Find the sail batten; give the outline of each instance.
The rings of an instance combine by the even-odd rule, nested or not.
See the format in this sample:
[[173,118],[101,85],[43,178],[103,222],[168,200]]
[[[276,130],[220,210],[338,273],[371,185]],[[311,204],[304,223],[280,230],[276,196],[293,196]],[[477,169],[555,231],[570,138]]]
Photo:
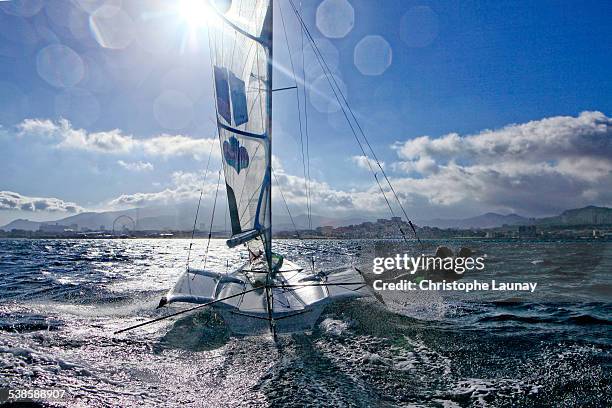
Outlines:
[[271,266],[271,86],[272,80],[271,59],[272,53],[271,0],[233,0],[225,12],[217,11],[221,18],[220,26],[210,30],[217,120],[232,230],[232,236],[227,244],[247,243],[251,252],[265,254]]

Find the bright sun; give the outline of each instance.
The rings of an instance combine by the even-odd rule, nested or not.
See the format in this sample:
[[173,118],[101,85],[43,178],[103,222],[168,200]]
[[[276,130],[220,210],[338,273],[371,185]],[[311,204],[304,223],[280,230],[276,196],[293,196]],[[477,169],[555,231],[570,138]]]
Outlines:
[[207,0],[181,0],[178,11],[181,18],[192,28],[197,28],[205,25],[207,20],[209,9],[208,11]]

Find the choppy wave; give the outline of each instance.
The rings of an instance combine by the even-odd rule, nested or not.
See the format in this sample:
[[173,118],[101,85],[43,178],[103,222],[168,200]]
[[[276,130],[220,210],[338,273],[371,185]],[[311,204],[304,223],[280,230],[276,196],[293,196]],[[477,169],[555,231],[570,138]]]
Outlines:
[[[311,333],[283,337],[277,345],[267,337],[233,337],[221,319],[211,311],[190,314],[118,336],[111,334],[116,330],[168,312],[155,309],[159,298],[184,268],[188,243],[182,240],[42,241],[0,241],[0,387],[51,388],[61,386],[69,396],[60,406],[319,406],[430,406],[437,407],[496,406],[612,406],[611,339],[612,306],[603,288],[610,287],[611,251],[608,247],[590,250],[580,243],[561,249],[559,244],[533,244],[482,243],[480,250],[494,259],[486,272],[501,279],[537,279],[542,290],[532,296],[508,294],[445,297],[439,294],[383,293],[384,306],[374,298],[329,306]],[[225,249],[222,242],[213,241],[207,265],[220,271],[240,261],[240,253]],[[324,268],[352,262],[352,258],[318,253],[317,265]],[[354,253],[355,242],[317,241],[309,245]],[[361,261],[366,264],[376,245],[360,242]],[[566,253],[579,254],[590,262],[587,270],[580,269]],[[309,254],[288,251],[290,256],[307,261]],[[202,262],[201,253],[195,253],[196,262]]]

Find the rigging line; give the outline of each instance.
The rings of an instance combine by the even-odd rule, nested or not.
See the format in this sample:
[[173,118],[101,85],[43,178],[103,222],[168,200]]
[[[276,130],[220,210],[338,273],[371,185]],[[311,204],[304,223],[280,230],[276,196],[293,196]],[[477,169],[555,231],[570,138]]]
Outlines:
[[205,269],[207,264],[208,255],[211,239],[215,212],[217,199],[219,189],[221,174],[221,168],[218,172],[218,179],[217,184],[213,206],[211,217],[211,220],[207,244],[204,259],[204,264],[203,268]]
[[[226,236],[228,235],[227,224],[227,215],[229,205],[225,205],[224,224],[224,235]],[[225,180],[225,177],[224,178]]]
[[197,207],[195,216],[194,221],[194,225],[192,231],[191,238],[189,244],[187,257],[186,266],[186,270],[189,271],[190,263],[190,254],[192,249],[193,241],[195,233],[197,221],[203,193],[203,186],[200,190],[200,192]]
[[[374,175],[381,191],[387,202],[393,217],[394,213],[377,178],[372,166],[354,127],[346,112],[348,110],[350,114],[372,153],[376,162],[384,175],[387,182],[415,235],[419,243],[422,244],[416,233],[416,229],[407,215],[395,191],[375,154],[355,116],[347,100],[332,73],[322,54],[318,48],[315,41],[298,11],[294,5],[292,0],[289,0],[295,14],[309,38],[318,61],[324,70],[325,75],[347,121],[359,146],[367,161],[369,169]],[[405,235],[400,224],[399,228],[401,233],[406,241]],[[341,95],[344,104],[341,103],[338,93]],[[346,111],[344,106],[346,104]],[[337,87],[337,93],[335,89]]]
[[279,191],[286,208],[292,224],[296,233],[298,239],[302,239],[300,236],[299,232],[295,223],[292,215],[290,211],[286,200],[283,192],[282,191],[280,184],[276,175],[274,169],[273,169],[272,173],[277,185]]
[[[385,194],[383,192],[383,196],[386,203],[392,214],[393,216],[394,214],[392,207]],[[401,220],[398,224],[398,227],[403,238],[406,243],[407,245],[408,243],[407,239],[402,229],[401,224]],[[375,177],[377,183],[381,189],[382,191],[382,188],[378,179],[378,177],[376,173],[374,173],[374,177]],[[369,162],[369,160],[366,156],[366,160],[368,160]]]
[[341,89],[338,87],[340,95],[345,103],[347,108],[371,153],[376,163],[385,179],[397,202],[403,214],[411,228],[415,237],[421,246],[422,247],[423,245],[418,236],[415,228],[412,222],[408,216],[403,205],[402,205],[401,201],[376,154],[369,141],[355,114],[354,113]]
[[[325,61],[313,38],[291,0],[289,0],[298,19],[304,29],[312,44],[313,50],[317,59],[324,71],[327,80],[334,95],[339,103],[340,107],[358,145],[365,158],[369,168],[372,174],[376,174],[360,139],[349,117],[343,104],[341,103],[336,90],[337,82],[332,83],[330,76],[333,78],[331,71]],[[376,181],[383,196],[388,203],[389,203],[385,195],[384,191],[377,178],[375,177]],[[394,216],[393,208],[389,205],[390,213]],[[337,91],[340,91],[339,87]]]
[[186,270],[189,271],[190,263],[190,255],[192,248],[197,222],[203,194],[204,184],[208,175],[208,173],[212,152],[214,146],[214,142],[212,142],[208,157],[207,164],[204,176],[203,183],[201,188],[197,207],[191,237],[189,245],[187,259]]
[[[367,159],[367,155],[350,119],[349,118],[344,107],[340,102],[336,88],[338,86],[329,68],[309,31],[291,0],[289,1],[298,19],[305,31],[312,45],[313,50],[318,61],[324,71],[327,80],[333,93],[337,100],[345,118],[363,154]],[[368,160],[368,164],[373,174],[374,172],[370,162]],[[339,87],[337,91],[340,91]]]
[[[306,91],[306,87],[304,85],[302,88],[304,100],[304,109],[306,144],[307,168],[307,192],[306,190],[307,198],[308,215],[309,223],[309,230],[312,230],[312,206],[311,195],[310,188],[311,190],[310,167],[309,142],[308,119],[308,104]],[[302,81],[305,85],[306,81],[305,65],[304,44],[304,29],[300,25],[301,39],[302,69]]]
[[[297,89],[298,83],[295,72],[295,68],[293,60],[293,57],[289,43],[284,16],[282,9],[282,4],[279,2],[278,4],[281,20],[282,25],[285,36],[286,43],[293,77],[296,88],[296,95],[298,114],[298,118],[300,137],[301,152],[302,158],[304,181],[306,192],[308,197],[308,184],[306,178],[307,174],[306,167],[306,163],[304,147],[304,138],[302,128],[303,128],[302,119],[301,103],[300,102],[299,90]],[[307,212],[311,212],[309,210],[308,198],[307,201]]]
[[[349,112],[368,147],[376,163],[380,169],[397,202],[413,232],[415,237],[422,246],[422,244],[416,232],[416,230],[412,222],[408,216],[403,205],[402,204],[400,199],[382,166],[371,145],[365,133],[351,107],[350,106],[346,97],[332,75],[332,78]],[[302,24],[303,29],[305,29],[313,44],[313,47],[317,48],[317,51],[320,53],[309,31],[294,5],[292,0],[288,0]],[[321,54],[321,58],[327,69],[331,74],[331,71]]]
[[[270,331],[276,344],[277,344],[277,338],[276,325],[273,319],[274,299],[274,295],[269,286],[274,270],[272,248],[272,179],[272,142],[271,138],[273,131],[272,119],[273,111],[273,105],[272,94],[270,91],[266,96],[265,103],[265,107],[267,115],[266,120],[265,127],[268,138],[266,157],[267,191],[262,191],[267,195],[266,199],[265,218],[267,215],[270,228],[269,235],[265,234],[262,237],[268,270],[266,277],[266,306],[268,314]],[[273,89],[273,30],[274,12],[273,3],[269,3],[266,12],[264,23],[266,31],[267,48],[266,49],[266,81],[267,89]],[[269,24],[266,28],[266,21],[269,17]]]
[[270,91],[275,92],[289,90],[294,89],[298,89],[297,85],[293,86],[289,86],[280,88],[273,89]]
[[240,296],[242,296],[246,294],[261,289],[259,288],[253,288],[239,293],[222,298],[187,309],[168,315],[157,318],[138,324],[119,330],[114,332],[114,334],[118,334],[147,325],[176,316],[196,310],[233,298]]
[[[266,130],[266,121],[264,120],[265,102],[265,93],[262,97],[262,93],[261,89],[267,90],[269,80],[269,88],[272,89],[272,83],[271,78],[267,78],[267,70],[266,73],[266,78],[262,81],[263,76],[260,70],[261,65],[260,62],[260,45],[255,45],[255,57],[257,69],[257,79],[258,83],[257,85],[260,89],[258,92],[258,96],[254,98],[253,105],[252,103],[251,110],[255,105],[255,101],[259,100],[259,110],[260,122],[263,129],[265,129],[266,137],[270,137],[268,128]],[[251,72],[253,71],[251,68]]]

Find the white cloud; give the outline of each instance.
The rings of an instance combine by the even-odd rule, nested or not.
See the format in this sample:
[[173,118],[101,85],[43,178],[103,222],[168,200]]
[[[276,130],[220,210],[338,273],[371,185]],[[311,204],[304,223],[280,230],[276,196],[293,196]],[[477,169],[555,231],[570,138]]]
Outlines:
[[116,129],[104,132],[97,132],[89,133],[82,129],[74,129],[69,121],[65,119],[60,119],[57,123],[49,120],[31,119],[27,119],[18,125],[19,133],[20,136],[38,136],[53,140],[58,148],[74,149],[113,154],[125,154],[131,152],[135,147],[137,143],[132,136],[122,134],[120,130]]
[[[130,194],[124,194],[109,201],[108,206],[112,208],[122,208],[138,206],[174,204],[195,201],[199,198],[200,189],[203,189],[202,208],[211,208],[217,185],[218,172],[210,172],[205,180],[203,172],[196,173],[186,172],[174,172],[168,187],[156,192],[138,192]],[[358,212],[363,214],[374,212],[378,214],[385,204],[378,190],[370,189],[366,191],[345,191],[333,188],[327,183],[312,179],[310,183],[311,200],[314,214],[327,214],[334,213],[341,216]],[[307,213],[307,197],[304,177],[287,174],[277,157],[273,156],[274,167],[273,188],[273,205],[280,214],[286,215],[286,209],[281,197],[281,191],[293,214]],[[218,205],[226,205],[225,184],[222,178],[219,189]]]
[[402,171],[406,173],[415,173],[425,174],[434,173],[438,171],[439,167],[435,160],[428,156],[423,156],[411,161],[404,161],[392,163],[392,169],[398,171]]
[[[308,188],[310,192],[310,201],[314,214],[327,214],[333,212],[339,215],[346,215],[346,213],[353,213],[357,210],[363,213],[372,211],[377,205],[382,204],[380,194],[374,195],[369,191],[347,191],[333,188],[326,182],[311,178],[308,184]],[[282,200],[281,191],[293,214],[306,213],[307,209],[307,186],[305,177],[288,174],[278,157],[273,155],[272,159],[274,176],[273,181],[273,207],[278,208],[278,211],[286,212],[285,206]],[[355,156],[352,160],[359,166],[360,156]],[[366,167],[365,156],[363,162]]]
[[0,210],[17,210],[29,212],[39,212],[43,211],[50,212],[57,212],[74,213],[81,212],[83,208],[71,202],[67,202],[57,198],[43,197],[32,197],[24,196],[18,193],[9,191],[0,191]]
[[179,135],[165,135],[165,134],[141,141],[142,148],[146,154],[153,156],[160,156],[164,157],[173,156],[182,156],[191,155],[200,160],[207,158],[212,149],[212,155],[219,157],[219,149],[217,139],[195,139],[187,136]]
[[[309,185],[311,206],[314,214],[328,214],[333,213],[340,216],[358,212],[362,214],[379,213],[384,209],[384,201],[377,188],[373,186],[365,191],[345,190],[333,188],[327,183],[311,178]],[[275,168],[275,176],[273,186],[273,200],[277,201],[276,208],[279,208],[281,191],[292,212],[306,212],[307,206],[307,193],[305,180],[302,176],[289,175],[284,169]],[[280,211],[285,211],[283,203]]]
[[[376,173],[379,169],[377,162],[373,159],[362,155],[351,156],[351,161],[361,168],[369,171],[371,167]],[[385,163],[380,161],[380,164],[383,169],[385,168]]]
[[397,142],[394,146],[401,161],[393,164],[392,169],[408,173],[410,177],[401,177],[394,180],[398,190],[404,193],[407,199],[417,200],[423,197],[430,205],[481,208],[513,211],[531,215],[551,214],[566,209],[591,204],[612,205],[612,120],[599,112],[583,112],[577,117],[559,116],[521,124],[510,125],[498,130],[488,130],[472,135],[461,136],[455,133],[436,138],[424,136],[403,142]]
[[563,158],[592,156],[610,158],[612,151],[611,135],[612,131],[612,120],[600,112],[583,112],[578,117],[560,116],[519,124],[513,124],[497,130],[487,130],[474,135],[461,136],[455,133],[432,139],[427,135],[404,142],[399,142],[394,145],[400,158],[410,160],[429,156],[441,160],[476,157],[481,161],[496,162],[501,158],[523,161],[528,160],[537,161],[558,160]]
[[151,171],[155,168],[154,167],[152,163],[140,161],[134,162],[126,162],[122,160],[118,160],[117,163],[126,170],[138,172]]
[[57,128],[56,124],[50,120],[32,119],[26,119],[17,126],[20,131],[19,135],[30,134],[28,133],[34,134],[40,136],[53,136]]
[[[612,206],[612,121],[600,112],[585,112],[576,117],[553,117],[469,135],[450,134],[437,138],[425,136],[394,144],[400,160],[387,166],[394,172],[391,180],[409,215],[417,219],[433,216],[466,216],[488,211],[513,212],[531,216],[556,214],[563,210],[591,204]],[[357,214],[363,217],[388,214],[386,204],[374,179],[368,188],[357,190],[331,186],[323,181],[314,179],[309,183],[313,213],[340,217]],[[202,173],[173,173],[171,182],[159,191],[128,194],[113,199],[110,203],[114,207],[169,203],[197,200],[202,183]],[[294,215],[306,212],[307,195],[304,178],[287,173],[278,159],[274,156],[273,198],[275,211],[285,212],[280,195],[281,190]],[[213,171],[204,182],[204,205],[210,205],[216,188],[217,174]],[[359,166],[367,168],[367,158],[356,156],[350,159]],[[394,200],[383,183],[387,197],[397,214],[401,213],[396,207]],[[222,182],[219,199],[225,199]]]
[[[203,200],[205,201],[214,197],[217,184],[217,172],[210,172],[204,180],[204,172],[199,173],[181,172],[173,172],[171,185],[161,191],[155,192],[140,192],[129,194],[124,194],[109,201],[108,205],[112,208],[124,208],[138,206],[159,205],[176,204],[198,199],[201,188],[203,192]],[[220,188],[220,194],[225,184],[221,183]]]
[[100,132],[88,132],[83,129],[75,129],[67,119],[61,119],[56,122],[50,120],[32,119],[26,119],[17,126],[20,137],[29,136],[37,136],[47,140],[52,140],[57,148],[79,150],[109,154],[124,155],[136,153],[154,157],[186,156],[190,155],[199,160],[208,157],[212,147],[212,154],[219,156],[218,141],[214,138],[194,138],[183,135],[170,135],[164,134],[145,139],[137,139],[131,135],[127,135],[118,129]]

